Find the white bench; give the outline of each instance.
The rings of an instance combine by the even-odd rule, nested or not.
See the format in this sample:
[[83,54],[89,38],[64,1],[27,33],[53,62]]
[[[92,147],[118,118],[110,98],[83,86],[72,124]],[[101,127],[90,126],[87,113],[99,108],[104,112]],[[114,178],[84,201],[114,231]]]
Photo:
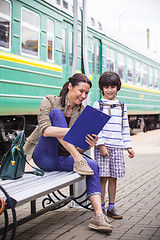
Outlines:
[[[7,230],[12,230],[11,239],[15,239],[16,226],[22,225],[24,223],[43,214],[48,211],[56,209],[64,206],[73,200],[80,205],[88,209],[91,209],[87,199],[86,199],[81,202],[77,199],[83,198],[81,197],[85,195],[85,192],[81,194],[81,196],[75,198],[75,191],[74,184],[86,178],[74,172],[66,172],[52,171],[54,172],[45,173],[43,177],[30,174],[25,174],[20,178],[16,180],[0,180],[0,197],[5,200],[5,207],[4,214],[5,222],[4,226],[0,230],[0,234],[2,234],[2,239],[6,239],[5,238],[7,234]],[[29,215],[21,219],[17,220],[16,217],[16,207],[17,207],[28,202],[32,203],[30,205],[31,211]],[[36,199],[37,199],[46,195],[48,196],[42,201],[42,209],[37,211],[36,206]],[[8,215],[7,211],[9,208],[12,211],[13,223],[9,224],[8,221]],[[65,195],[59,190],[65,187],[68,187],[68,196]],[[50,195],[52,193],[54,198]]]

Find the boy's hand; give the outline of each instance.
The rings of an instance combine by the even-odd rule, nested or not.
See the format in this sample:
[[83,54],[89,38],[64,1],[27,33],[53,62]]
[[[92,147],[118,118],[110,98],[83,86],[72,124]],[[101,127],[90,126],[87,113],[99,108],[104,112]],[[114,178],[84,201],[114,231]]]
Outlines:
[[130,149],[127,149],[129,155],[128,156],[128,157],[133,158],[135,154],[136,153],[132,150],[134,149],[128,148]]
[[107,147],[106,149],[105,145],[101,145],[99,146],[100,150],[100,154],[102,157],[106,157],[105,156],[109,157],[109,153]]

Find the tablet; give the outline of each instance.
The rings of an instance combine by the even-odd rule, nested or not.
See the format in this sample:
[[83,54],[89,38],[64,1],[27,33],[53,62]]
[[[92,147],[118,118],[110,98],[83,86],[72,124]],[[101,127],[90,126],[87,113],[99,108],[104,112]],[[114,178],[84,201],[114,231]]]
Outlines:
[[106,123],[107,123],[110,118],[110,116],[88,105],[87,105],[83,111],[75,122],[70,129],[63,139],[64,140],[72,144],[85,150],[87,150],[89,146],[89,144],[85,141],[85,137],[89,134],[91,135],[94,134],[98,135],[98,134],[102,129]]

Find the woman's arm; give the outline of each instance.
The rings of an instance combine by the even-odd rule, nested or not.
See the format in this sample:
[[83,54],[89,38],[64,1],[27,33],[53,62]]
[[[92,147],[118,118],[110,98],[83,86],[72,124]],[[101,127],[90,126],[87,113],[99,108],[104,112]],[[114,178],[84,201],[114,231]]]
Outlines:
[[49,126],[51,127],[47,127],[44,132],[43,135],[45,137],[52,137],[63,138],[69,130],[71,128],[65,128],[57,127]]

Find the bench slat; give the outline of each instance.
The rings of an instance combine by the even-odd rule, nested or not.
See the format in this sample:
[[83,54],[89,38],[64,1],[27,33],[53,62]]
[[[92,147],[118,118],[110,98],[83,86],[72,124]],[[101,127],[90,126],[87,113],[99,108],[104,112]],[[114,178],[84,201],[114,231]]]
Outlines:
[[[30,201],[34,200],[47,194],[55,191],[59,189],[72,184],[85,178],[85,176],[81,176],[78,174],[74,172],[63,172],[53,171],[55,172],[44,173],[46,174],[42,177],[29,174],[24,174],[22,178],[15,180],[0,180],[0,185],[7,191],[9,195],[17,201],[17,206],[21,205]],[[0,197],[4,198],[4,194],[0,191]]]

